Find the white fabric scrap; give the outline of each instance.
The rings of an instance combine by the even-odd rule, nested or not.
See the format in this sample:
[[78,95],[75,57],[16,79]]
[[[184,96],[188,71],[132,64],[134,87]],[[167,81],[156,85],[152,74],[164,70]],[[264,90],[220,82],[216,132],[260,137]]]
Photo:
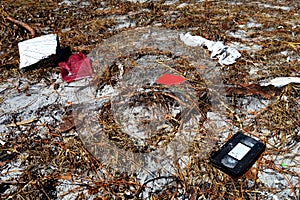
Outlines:
[[264,86],[272,85],[276,87],[282,87],[287,85],[291,83],[299,83],[300,85],[300,77],[277,77],[266,83],[262,83],[259,85]]
[[189,33],[185,33],[187,34],[180,34],[180,38],[186,45],[191,46],[202,46],[207,47],[208,50],[211,51],[211,58],[213,59],[217,58],[219,63],[222,65],[229,65],[235,63],[237,58],[241,57],[241,54],[235,49],[224,45],[223,42],[218,41],[216,42],[208,40],[200,36],[193,36]]
[[18,43],[19,52],[20,56],[20,63],[19,67],[20,69],[34,64],[40,61],[41,60],[46,58],[53,54],[56,54],[56,51],[58,47],[58,38],[56,34],[49,34],[47,35],[46,35],[27,40]]

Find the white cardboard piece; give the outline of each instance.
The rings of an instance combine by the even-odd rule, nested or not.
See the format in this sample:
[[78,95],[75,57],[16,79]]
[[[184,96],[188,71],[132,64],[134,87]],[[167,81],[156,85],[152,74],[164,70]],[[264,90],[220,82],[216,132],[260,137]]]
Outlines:
[[55,34],[49,34],[47,35],[46,35],[27,40],[18,43],[19,52],[20,58],[20,63],[19,68],[21,69],[27,67],[36,63],[43,59],[47,58],[51,55],[56,54],[57,49],[59,44],[57,35]]

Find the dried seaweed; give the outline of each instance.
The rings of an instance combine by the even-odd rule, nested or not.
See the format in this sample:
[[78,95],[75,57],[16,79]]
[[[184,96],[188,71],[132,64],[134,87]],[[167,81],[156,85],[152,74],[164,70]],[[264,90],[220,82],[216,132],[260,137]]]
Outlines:
[[[141,183],[137,174],[122,173],[104,165],[86,150],[79,137],[76,135],[72,109],[57,104],[35,111],[39,116],[50,115],[58,110],[64,115],[63,121],[52,117],[48,123],[41,124],[39,120],[28,123],[19,123],[29,119],[20,119],[21,111],[0,114],[7,117],[2,123],[8,124],[15,123],[1,137],[5,137],[5,144],[0,143],[0,164],[1,176],[0,185],[1,199],[58,199],[74,197],[80,199],[144,199],[147,192],[149,199],[174,199],[178,198],[197,199],[269,199],[271,194],[278,194],[284,189],[289,189],[290,193],[284,198],[296,199],[299,195],[300,176],[296,169],[299,165],[297,146],[299,142],[299,112],[299,86],[292,84],[273,93],[261,91],[248,86],[259,81],[279,76],[299,76],[299,50],[300,32],[298,11],[300,4],[295,1],[268,2],[262,1],[248,2],[241,4],[235,1],[191,1],[185,6],[186,1],[177,1],[172,4],[166,4],[166,1],[152,1],[144,3],[135,3],[127,1],[89,1],[88,5],[78,1],[68,4],[56,1],[40,2],[32,1],[6,0],[1,2],[0,13],[0,81],[2,85],[12,78],[29,78],[31,84],[47,82],[48,87],[55,82],[50,75],[59,73],[56,58],[41,63],[33,69],[23,72],[18,69],[18,56],[17,43],[33,36],[29,31],[8,20],[9,16],[26,23],[35,30],[37,36],[50,33],[58,33],[62,47],[70,47],[74,52],[81,51],[88,53],[104,40],[125,30],[136,27],[159,26],[174,30],[185,30],[212,40],[221,40],[229,44],[237,44],[242,50],[242,58],[229,67],[221,66],[224,84],[230,85],[236,92],[227,93],[229,104],[224,112],[228,125],[234,130],[237,126],[254,137],[258,138],[267,144],[267,149],[263,156],[249,172],[236,181],[211,166],[207,158],[197,156],[203,147],[195,143],[191,149],[193,155],[184,169],[178,162],[175,174],[168,176],[158,176]],[[271,171],[282,177],[281,189],[263,184],[260,175]],[[115,85],[117,80],[111,80],[112,76],[118,72],[115,64],[100,78],[96,80],[100,89],[105,81]],[[266,105],[254,111],[249,109],[250,105],[243,102],[249,97],[253,100],[262,101],[269,100]],[[178,59],[176,70],[182,73],[190,67],[187,61]],[[14,87],[19,93],[28,92],[21,82]],[[292,160],[294,164],[287,167],[282,163],[285,159]],[[133,59],[147,53],[137,52],[130,55]],[[101,116],[100,120],[111,123],[110,118]],[[176,130],[178,118],[170,121]],[[6,98],[1,90],[0,103]],[[194,82],[194,89],[204,89]],[[222,143],[220,138],[212,138],[218,144]],[[124,26],[122,19],[131,22]],[[171,98],[162,95],[160,100]],[[165,55],[174,58],[168,51]],[[188,78],[199,80],[198,76]],[[209,111],[209,105],[205,103],[207,107],[205,112]],[[152,54],[159,54],[152,49]],[[203,134],[207,130],[203,126]],[[156,189],[153,185],[161,186]]]

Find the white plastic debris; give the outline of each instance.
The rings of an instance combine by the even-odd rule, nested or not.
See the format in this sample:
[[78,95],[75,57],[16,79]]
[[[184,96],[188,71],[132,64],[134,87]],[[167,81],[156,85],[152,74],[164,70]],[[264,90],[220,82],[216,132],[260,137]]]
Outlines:
[[186,45],[191,46],[203,46],[203,45],[207,46],[207,45],[209,41],[209,40],[206,39],[200,36],[193,36],[189,33],[185,33],[187,34],[180,34],[180,38]]
[[266,83],[262,83],[259,85],[264,86],[272,85],[276,87],[282,87],[287,85],[291,83],[299,83],[300,85],[300,77],[277,77]]
[[5,145],[6,143],[6,142],[0,139],[0,143],[1,145]]
[[20,62],[19,69],[24,68],[34,64],[45,58],[49,57],[51,55],[56,54],[56,53],[58,46],[58,38],[56,34],[50,34],[46,35],[27,40],[18,43],[19,52],[20,56]]
[[223,42],[218,41],[216,42],[208,40],[200,36],[193,36],[189,33],[185,33],[187,34],[180,34],[180,38],[186,45],[191,46],[202,46],[207,47],[208,50],[211,51],[211,57],[212,59],[216,58],[220,60],[218,62],[222,65],[229,65],[235,63],[237,58],[241,57],[241,54],[235,49],[224,45]]

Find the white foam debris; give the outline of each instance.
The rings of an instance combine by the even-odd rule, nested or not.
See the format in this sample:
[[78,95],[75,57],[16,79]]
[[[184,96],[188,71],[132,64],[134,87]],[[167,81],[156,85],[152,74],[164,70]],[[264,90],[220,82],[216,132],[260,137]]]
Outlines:
[[259,85],[264,86],[272,85],[276,87],[282,87],[287,85],[291,83],[300,83],[300,77],[277,77],[266,83],[262,83]]
[[211,57],[212,59],[216,58],[220,60],[217,61],[222,65],[230,65],[236,62],[236,58],[237,59],[242,56],[241,55],[238,51],[237,49],[227,46],[224,45],[223,42],[219,41],[216,42],[208,40],[200,36],[192,36],[189,32],[185,34],[180,34],[180,38],[186,45],[195,47],[198,46],[202,46],[207,47],[210,52],[211,50]]
[[49,57],[51,55],[56,54],[58,46],[58,38],[56,34],[49,34],[47,35],[46,35],[27,40],[18,43],[19,52],[20,56],[20,62],[19,69],[24,68],[34,64],[45,58]]

